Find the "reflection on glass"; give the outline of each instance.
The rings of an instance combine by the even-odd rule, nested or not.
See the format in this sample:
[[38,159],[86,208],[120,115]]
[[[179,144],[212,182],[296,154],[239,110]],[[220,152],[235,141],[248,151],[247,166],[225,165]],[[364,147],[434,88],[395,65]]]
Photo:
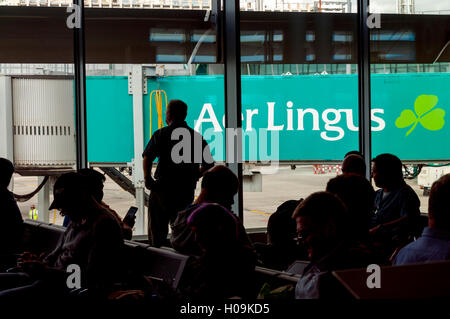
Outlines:
[[185,42],[186,40],[184,32],[184,30],[180,29],[160,29],[152,28],[150,31],[150,41],[153,42]]
[[[381,29],[371,30],[371,89],[372,107],[383,109],[386,125],[380,133],[372,135],[372,155],[376,156],[382,153],[391,153],[397,156],[406,164],[405,175],[409,175],[407,182],[417,193],[421,202],[420,212],[426,213],[428,209],[427,187],[436,179],[429,173],[435,169],[430,162],[439,163],[447,163],[450,156],[447,148],[439,147],[450,139],[446,116],[442,116],[450,102],[449,88],[450,84],[450,55],[445,46],[448,41],[448,22],[450,5],[449,1],[405,0],[390,3],[380,0],[371,0],[372,4],[377,6],[381,13],[396,13],[396,15],[381,15]],[[383,139],[384,135],[389,135],[390,139]],[[411,116],[412,122],[410,123],[407,115]]]
[[216,36],[213,34],[206,34],[204,30],[194,30],[194,32],[191,36],[190,41],[194,43],[200,42],[207,43],[215,43],[216,41]]
[[307,31],[306,34],[306,41],[309,42],[314,42],[315,40],[315,33],[312,31]]
[[265,40],[265,34],[244,34],[246,35],[241,35],[240,38],[241,42],[264,42]]
[[350,33],[342,31],[337,31],[333,33],[333,36],[332,41],[335,42],[352,42],[353,40],[353,35]]
[[397,31],[375,30],[373,30],[370,35],[371,40],[374,41],[415,41],[416,37],[415,36],[415,32],[413,31],[407,31],[405,30]]
[[217,63],[217,55],[216,36],[213,29],[198,29],[190,30],[188,26],[186,29],[174,28],[150,28],[149,40],[151,45],[154,49],[155,55],[155,62],[160,63]]
[[274,31],[273,37],[273,41],[276,42],[284,41],[283,40],[283,32],[281,31]]
[[334,60],[339,61],[346,61],[351,60],[351,55],[347,54],[335,54],[333,57]]
[[324,1],[314,0],[244,0],[240,0],[240,11],[264,11],[307,12],[330,13],[345,13],[352,12],[352,0],[333,0],[329,1],[323,0]]

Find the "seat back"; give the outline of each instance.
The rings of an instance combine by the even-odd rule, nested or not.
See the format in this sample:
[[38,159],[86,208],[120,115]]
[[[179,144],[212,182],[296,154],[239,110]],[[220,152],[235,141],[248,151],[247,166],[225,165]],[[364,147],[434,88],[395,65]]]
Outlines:
[[177,252],[166,249],[150,247],[151,246],[141,243],[127,240],[125,243],[127,254],[134,262],[134,269],[139,271],[148,276],[162,280],[175,289],[177,289],[182,275],[188,260],[189,256],[177,253]]
[[63,234],[66,229],[63,227],[27,219],[24,222],[24,233],[23,250],[32,252],[38,254],[51,251],[55,248],[59,240]]
[[261,292],[261,288],[265,285],[269,286],[271,291],[272,290],[279,288],[283,286],[292,286],[292,291],[288,295],[284,295],[283,299],[284,298],[291,299],[295,299],[294,293],[294,289],[296,284],[300,278],[300,275],[285,272],[271,269],[257,266],[255,269],[256,279],[255,286],[255,297]]
[[380,288],[369,288],[367,284],[368,277],[376,274],[374,273],[368,273],[366,268],[348,270],[334,271],[333,274],[350,293],[357,299],[407,299],[443,297],[450,297],[450,282],[449,278],[450,266],[450,261],[438,262],[421,263],[406,265],[381,267],[379,275],[380,281]]

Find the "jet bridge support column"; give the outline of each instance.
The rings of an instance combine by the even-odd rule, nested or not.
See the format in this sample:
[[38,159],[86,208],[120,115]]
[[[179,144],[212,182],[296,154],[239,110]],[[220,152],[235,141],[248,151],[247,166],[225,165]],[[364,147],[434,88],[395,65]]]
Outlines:
[[138,208],[138,212],[136,216],[136,221],[134,235],[144,235],[146,232],[145,213],[146,215],[145,204],[145,186],[142,155],[144,146],[144,132],[143,109],[143,105],[144,83],[145,79],[143,75],[142,65],[133,65],[132,70],[129,75],[129,88],[133,97],[133,116],[134,138],[134,149],[133,170],[134,184],[136,191],[136,207]]

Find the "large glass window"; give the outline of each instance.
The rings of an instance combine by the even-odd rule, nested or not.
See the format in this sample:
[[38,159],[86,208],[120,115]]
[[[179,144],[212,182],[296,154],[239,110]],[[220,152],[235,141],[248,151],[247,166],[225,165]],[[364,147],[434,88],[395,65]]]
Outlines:
[[[217,37],[217,27],[208,11],[202,9],[201,4],[210,9],[209,4],[193,2],[195,7],[179,7],[183,2],[173,2],[173,6],[169,6],[126,10],[112,9],[103,9],[101,16],[96,9],[86,8],[87,109],[88,141],[88,158],[91,166],[99,168],[111,175],[134,182],[142,165],[138,161],[144,148],[155,131],[166,125],[165,116],[167,104],[173,99],[183,100],[188,106],[187,124],[202,133],[211,146],[214,159],[218,162],[224,162],[224,72],[221,56],[220,38]],[[124,217],[129,207],[137,205],[134,197],[109,179],[105,191],[105,202],[115,209],[120,216]],[[142,114],[136,117],[134,104],[138,98],[133,81],[135,76],[136,66],[142,70]],[[145,212],[137,211],[145,217],[143,223],[136,225],[135,234],[141,235],[147,233],[147,208]],[[136,143],[140,133],[134,130],[141,124],[143,128],[143,145]],[[200,183],[197,184],[196,197],[200,191]],[[121,178],[117,172],[123,173]]]
[[447,166],[450,153],[445,146],[450,136],[450,132],[447,126],[447,116],[450,99],[449,91],[450,69],[450,53],[448,33],[450,29],[449,21],[450,5],[445,1],[413,1],[405,0],[394,2],[375,0],[371,9],[379,13],[379,27],[370,30],[371,60],[371,87],[372,109],[380,109],[383,126],[372,135],[372,153],[373,157],[383,153],[392,153],[399,157],[405,165],[405,176],[408,182],[418,194],[421,201],[421,212],[426,213],[428,209],[428,199],[426,195],[432,182],[441,175],[450,171]]
[[0,1],[0,91],[1,107],[0,124],[2,143],[6,143],[6,153],[0,154],[14,162],[16,171],[11,188],[15,194],[24,195],[32,193],[40,184],[44,185],[39,194],[21,197],[18,204],[23,217],[41,220],[61,225],[63,219],[56,210],[48,211],[52,198],[51,185],[54,180],[53,176],[72,170],[76,166],[75,145],[74,85],[73,30],[68,27],[66,8],[36,7],[37,2]]
[[352,3],[345,1],[241,1],[240,23],[243,132],[244,163],[243,167],[244,213],[244,223],[247,228],[257,228],[266,227],[268,219],[278,206],[288,200],[304,198],[313,192],[325,190],[328,180],[340,172],[340,163],[347,152],[358,149],[358,103],[356,15],[351,13]]

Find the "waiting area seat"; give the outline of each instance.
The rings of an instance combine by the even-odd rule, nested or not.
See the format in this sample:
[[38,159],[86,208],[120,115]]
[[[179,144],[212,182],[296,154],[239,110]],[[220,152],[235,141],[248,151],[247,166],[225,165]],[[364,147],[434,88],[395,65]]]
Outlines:
[[125,240],[125,252],[130,261],[129,265],[133,270],[150,277],[162,280],[175,289],[177,289],[187,262],[190,257],[176,252],[161,248],[155,248],[145,244],[129,240]]
[[24,221],[24,233],[23,250],[31,252],[37,254],[50,251],[54,249],[65,230],[64,227],[28,219]]
[[367,283],[370,273],[365,269],[357,269],[336,271],[332,273],[356,299],[414,299],[450,297],[450,261],[444,261],[442,262],[432,262],[412,264],[397,266],[391,266],[381,267],[379,274],[379,287],[370,288]]
[[[173,288],[177,289],[181,279],[184,270],[190,257],[179,253],[169,247],[155,248],[141,242],[130,240],[125,240],[124,259],[129,272],[141,274],[157,280],[161,280]],[[65,231],[64,227],[31,220],[24,220],[25,232],[25,241],[24,246],[25,250],[35,253],[40,253],[53,250],[59,239]],[[273,289],[283,286],[290,285],[295,286],[300,276],[296,274],[284,272],[257,266],[255,269],[255,298],[263,284],[267,284]],[[294,297],[292,292],[290,298]]]

